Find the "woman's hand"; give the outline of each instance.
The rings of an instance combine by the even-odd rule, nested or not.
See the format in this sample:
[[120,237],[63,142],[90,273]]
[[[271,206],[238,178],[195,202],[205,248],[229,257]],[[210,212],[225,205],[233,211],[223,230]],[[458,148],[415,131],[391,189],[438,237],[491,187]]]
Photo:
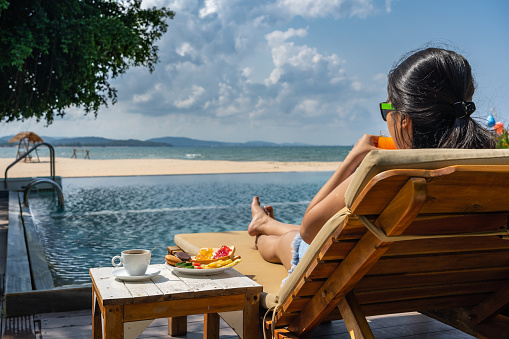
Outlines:
[[350,168],[352,167],[356,169],[360,164],[366,155],[372,150],[375,150],[379,149],[375,146],[378,144],[378,136],[365,134],[358,140],[343,162],[348,163]]

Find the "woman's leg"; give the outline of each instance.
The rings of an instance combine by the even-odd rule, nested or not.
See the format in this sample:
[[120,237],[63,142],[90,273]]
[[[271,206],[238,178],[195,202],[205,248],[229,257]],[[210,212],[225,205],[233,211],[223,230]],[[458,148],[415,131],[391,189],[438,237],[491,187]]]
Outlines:
[[248,232],[251,236],[266,235],[273,235],[282,236],[290,231],[294,231],[299,230],[300,225],[289,224],[283,223],[278,221],[273,218],[273,212],[271,207],[265,209],[261,207],[258,196],[254,196],[251,206],[252,214],[252,220],[248,228]]
[[282,263],[288,271],[291,267],[291,262],[292,256],[291,245],[295,237],[298,233],[298,230],[293,230],[281,235],[259,235],[257,242],[258,250],[262,257],[267,261],[275,263]]

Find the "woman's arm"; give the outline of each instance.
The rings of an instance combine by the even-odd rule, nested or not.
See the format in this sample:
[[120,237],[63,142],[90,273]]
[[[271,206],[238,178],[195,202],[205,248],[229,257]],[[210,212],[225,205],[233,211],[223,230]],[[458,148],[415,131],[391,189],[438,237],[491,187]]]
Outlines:
[[308,245],[314,238],[326,221],[331,218],[334,214],[345,206],[344,196],[355,171],[369,151],[377,149],[374,145],[377,141],[377,136],[369,135],[364,135],[354,146],[348,155],[333,175],[315,196],[307,208],[300,230],[301,237]]

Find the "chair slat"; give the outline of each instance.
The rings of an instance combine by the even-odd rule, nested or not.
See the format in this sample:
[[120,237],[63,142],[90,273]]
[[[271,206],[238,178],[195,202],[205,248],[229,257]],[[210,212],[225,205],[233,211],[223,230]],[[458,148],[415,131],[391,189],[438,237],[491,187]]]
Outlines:
[[492,251],[481,254],[479,253],[462,253],[444,254],[429,256],[388,257],[381,258],[369,271],[368,275],[408,273],[429,272],[443,271],[461,269],[470,269],[490,267],[505,267],[509,268],[509,256],[507,251]]
[[285,312],[290,312],[290,313],[298,311],[305,307],[309,302],[311,300],[311,296],[307,297],[304,297],[300,298],[290,297],[287,303],[283,304],[282,310]]
[[[418,255],[438,253],[470,252],[479,251],[484,252],[488,250],[509,250],[509,241],[495,236],[491,237],[452,238],[436,239],[414,240],[394,243],[388,251],[384,255],[384,257],[410,255]],[[356,243],[352,241],[345,242],[333,243],[325,253],[321,253],[319,260],[325,261],[338,260],[344,259],[348,253],[352,250]]]
[[[453,284],[467,281],[472,282],[476,282],[498,280],[509,280],[509,268],[505,267],[496,267],[494,268],[485,268],[461,270],[456,270],[418,273],[391,274],[383,275],[366,275],[356,286],[356,291],[361,291],[382,289],[389,288],[401,288],[413,286],[424,286],[442,284]],[[306,292],[312,294],[315,287],[311,284],[303,288],[300,296],[307,296]]]
[[313,269],[309,271],[308,270],[309,274],[306,274],[305,278],[308,279],[319,279],[328,278],[334,271],[339,265],[339,263],[337,262],[322,262],[317,260],[313,265]]
[[370,316],[382,314],[397,313],[416,311],[421,311],[439,309],[443,309],[461,307],[469,307],[477,304],[486,298],[491,293],[481,293],[477,294],[471,294],[451,296],[432,298],[415,299],[363,305],[360,306],[366,316]]
[[322,280],[314,280],[306,282],[302,280],[304,283],[296,288],[296,291],[294,295],[297,297],[311,296],[313,295],[318,291],[325,281],[325,279],[320,279]]
[[373,290],[364,292],[355,290],[357,297],[360,304],[368,304],[413,299],[430,298],[446,296],[462,295],[466,294],[487,293],[498,290],[504,283],[504,281],[499,281],[468,283],[444,284],[437,285],[401,288]]
[[502,227],[508,227],[508,222],[509,212],[498,213],[454,214],[420,214],[407,229],[404,234],[417,235],[440,234],[466,233],[479,232],[494,231],[498,230]]
[[509,241],[495,236],[491,237],[454,238],[433,239],[419,240],[400,242],[394,243],[383,257],[410,255],[420,255],[438,253],[471,252],[483,252],[491,250],[509,250]]

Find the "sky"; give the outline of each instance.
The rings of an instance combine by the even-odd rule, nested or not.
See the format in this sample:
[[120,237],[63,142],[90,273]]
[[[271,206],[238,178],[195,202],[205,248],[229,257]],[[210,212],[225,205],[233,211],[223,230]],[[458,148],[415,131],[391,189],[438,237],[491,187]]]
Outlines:
[[387,128],[380,115],[378,103],[386,100],[387,75],[396,62],[408,52],[431,45],[451,49],[465,56],[472,66],[477,88],[473,99],[478,109],[474,114],[483,123],[493,108],[496,121],[509,122],[509,1],[501,0],[205,0],[144,0],[143,7],[164,6],[176,12],[175,18],[169,22],[168,32],[157,42],[160,60],[152,74],[147,68],[133,68],[110,83],[118,90],[118,103],[100,109],[97,118],[78,108],[70,108],[64,118],[56,118],[51,126],[31,120],[0,125],[0,137],[29,129],[43,136],[61,137],[94,136],[118,139],[146,139],[169,136],[230,142],[265,141],[280,143],[297,142],[315,145],[353,145],[364,133],[375,134]]

